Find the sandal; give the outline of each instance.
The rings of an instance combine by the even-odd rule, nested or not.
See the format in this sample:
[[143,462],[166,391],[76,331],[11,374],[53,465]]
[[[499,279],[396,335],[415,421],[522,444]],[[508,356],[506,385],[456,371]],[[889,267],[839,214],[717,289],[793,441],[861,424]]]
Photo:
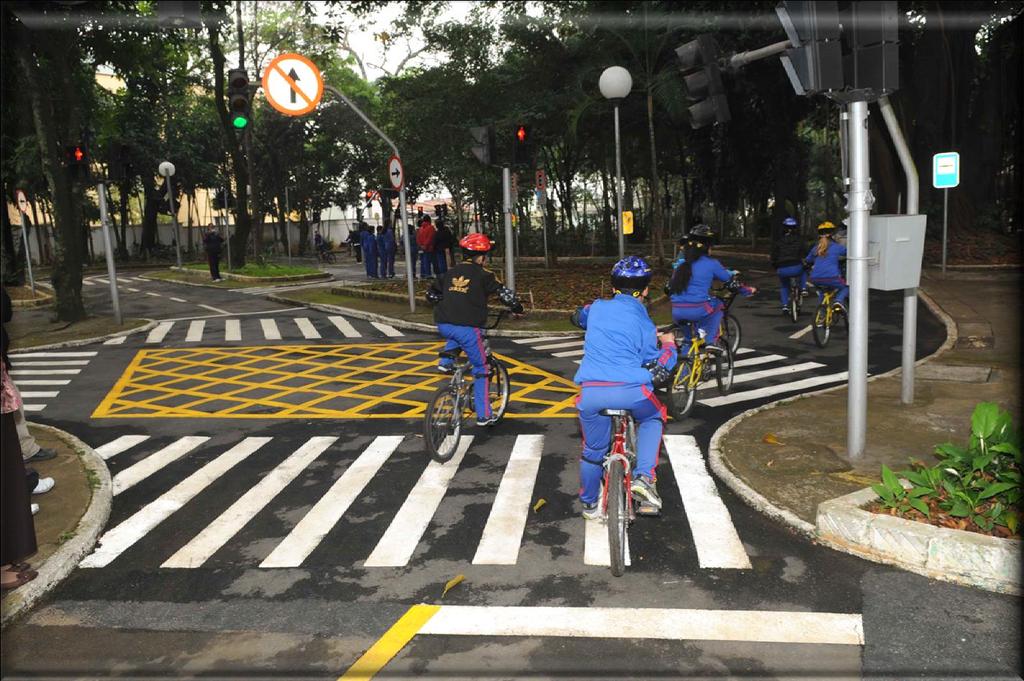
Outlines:
[[14,582],[7,584],[0,584],[0,588],[5,591],[12,590],[21,586],[35,579],[38,575],[37,571],[31,570],[16,573],[17,578]]

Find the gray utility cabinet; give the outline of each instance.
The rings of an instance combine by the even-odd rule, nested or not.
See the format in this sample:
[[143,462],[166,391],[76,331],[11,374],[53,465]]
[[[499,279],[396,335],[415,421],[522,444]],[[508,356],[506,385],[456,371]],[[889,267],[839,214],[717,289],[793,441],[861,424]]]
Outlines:
[[926,226],[926,215],[871,215],[869,219],[868,253],[869,288],[879,290],[899,290],[919,287]]

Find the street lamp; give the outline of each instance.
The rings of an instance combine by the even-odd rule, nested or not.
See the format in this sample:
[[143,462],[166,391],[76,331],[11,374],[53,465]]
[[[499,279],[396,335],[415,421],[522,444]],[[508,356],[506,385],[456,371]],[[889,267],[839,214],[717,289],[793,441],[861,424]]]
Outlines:
[[617,223],[620,259],[624,257],[624,234],[622,220],[623,211],[622,200],[621,157],[619,123],[619,104],[623,98],[629,94],[632,86],[632,79],[630,74],[625,68],[618,66],[612,66],[603,71],[599,80],[599,88],[603,96],[614,103],[615,144],[616,154],[616,193]]
[[173,184],[171,179],[175,172],[175,166],[170,161],[162,161],[158,167],[158,173],[162,176],[166,178],[166,187],[168,195],[169,206],[175,235],[175,245],[177,268],[182,269],[180,249],[180,237],[177,217],[177,213],[174,198]]

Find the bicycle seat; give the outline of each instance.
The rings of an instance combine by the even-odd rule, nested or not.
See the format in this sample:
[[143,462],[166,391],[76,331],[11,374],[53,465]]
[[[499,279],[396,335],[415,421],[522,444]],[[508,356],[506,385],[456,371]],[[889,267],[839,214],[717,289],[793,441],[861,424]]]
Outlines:
[[437,355],[441,358],[453,360],[457,360],[461,353],[461,349],[456,349],[449,351],[440,351]]
[[629,410],[621,409],[604,409],[600,411],[601,415],[612,417],[625,417],[630,414]]

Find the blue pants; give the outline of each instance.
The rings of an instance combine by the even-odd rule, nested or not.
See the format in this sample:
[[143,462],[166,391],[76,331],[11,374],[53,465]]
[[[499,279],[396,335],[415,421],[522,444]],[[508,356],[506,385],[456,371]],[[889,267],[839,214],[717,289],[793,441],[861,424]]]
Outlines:
[[448,268],[447,259],[447,250],[442,250],[438,251],[435,251],[435,274],[442,274],[446,272]]
[[420,251],[420,278],[428,278],[432,276],[432,267],[431,263],[434,259],[434,252]]
[[378,278],[378,256],[376,248],[364,248],[364,263],[367,276],[373,278]]
[[[444,350],[449,351],[460,348],[465,352],[472,366],[472,373],[474,377],[474,403],[478,419],[483,420],[492,416],[492,408],[488,398],[489,388],[489,381],[487,374],[486,357],[488,353],[486,342],[481,328],[440,323],[437,330],[447,341]],[[451,360],[443,359],[439,362],[443,366],[448,366],[452,364]]]
[[654,480],[666,415],[666,411],[649,386],[633,384],[584,385],[576,402],[583,436],[583,451],[580,466],[580,498],[583,503],[590,504],[597,501],[603,476],[603,460],[611,445],[611,418],[600,414],[603,409],[629,409],[637,424],[637,462],[633,475],[644,475]]
[[802,289],[806,286],[807,276],[806,271],[801,264],[796,264],[778,268],[777,273],[780,283],[780,297],[782,306],[787,307],[789,303],[789,288],[792,277],[799,277],[799,288]]
[[[718,341],[721,321],[724,314],[724,303],[717,298],[699,303],[672,303],[672,315],[675,322],[685,327],[683,323],[689,321],[696,322],[699,328],[705,331],[707,343],[712,344]],[[684,331],[684,339],[689,342],[688,332]]]
[[419,258],[419,251],[414,238],[410,238],[410,260],[412,271],[412,275],[415,279],[417,275],[417,266]]
[[387,247],[381,254],[380,272],[381,276],[394,277],[395,273],[394,269],[396,248],[394,247]]
[[[844,305],[849,293],[849,288],[844,279],[839,276],[834,278],[810,278],[811,283],[817,286],[822,286],[836,288],[838,291],[835,301]],[[819,292],[819,302],[822,296]]]

